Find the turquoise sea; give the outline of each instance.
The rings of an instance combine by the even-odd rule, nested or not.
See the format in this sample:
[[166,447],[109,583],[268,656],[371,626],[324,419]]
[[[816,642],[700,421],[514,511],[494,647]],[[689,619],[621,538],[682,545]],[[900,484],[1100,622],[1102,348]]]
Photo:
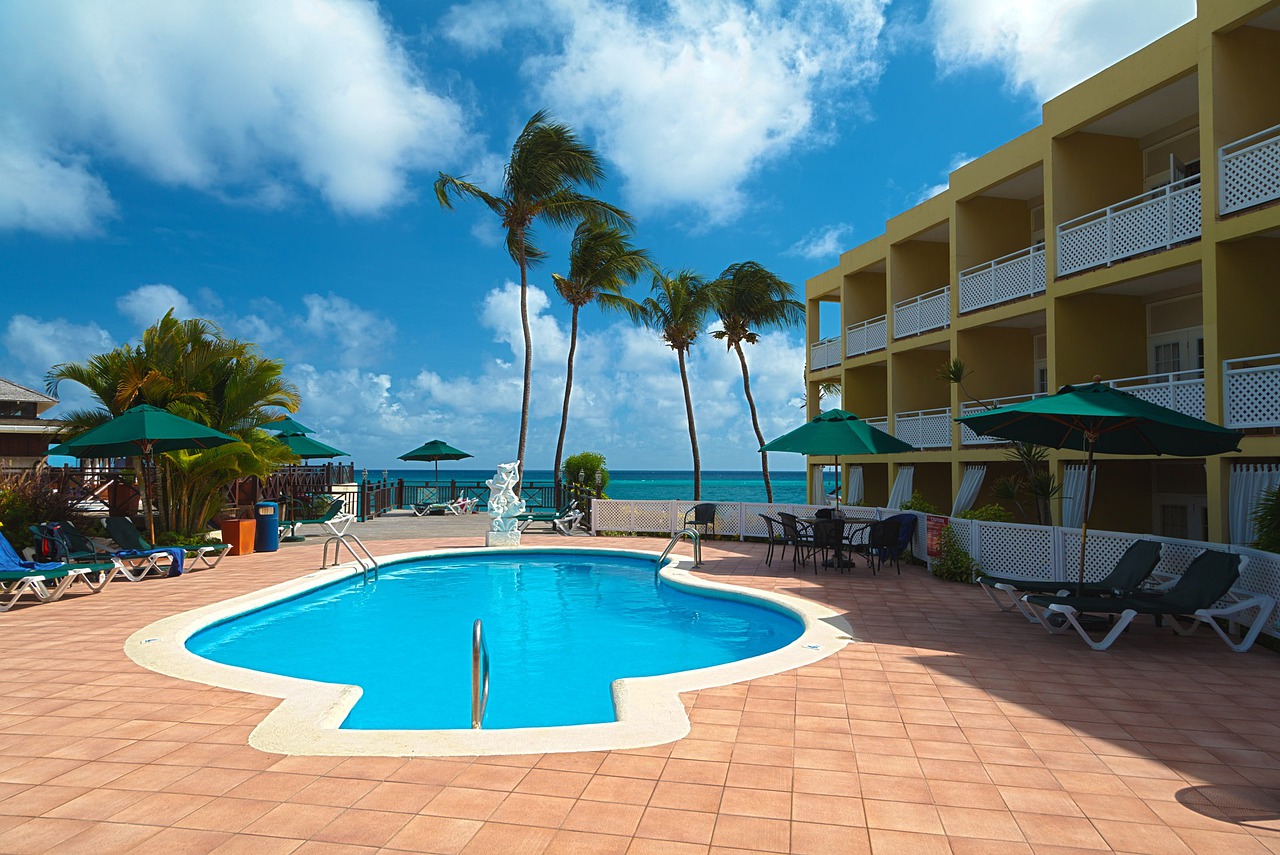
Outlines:
[[[693,499],[693,473],[686,471],[639,470],[610,470],[610,480],[604,492],[611,499]],[[766,496],[760,471],[733,471],[711,470],[702,472],[702,500],[714,502],[765,502]],[[805,472],[792,470],[770,471],[775,503],[803,503],[806,498]],[[493,471],[474,469],[458,469],[441,467],[440,481],[447,485],[452,479],[460,485],[482,483],[493,476]],[[423,468],[387,470],[387,475],[392,481],[402,478],[408,483],[422,484],[434,481],[432,467],[428,464]],[[528,470],[525,481],[536,483],[550,483],[552,476],[551,470]],[[827,471],[827,490],[834,489],[834,469]],[[383,470],[368,470],[369,479],[381,479]]]

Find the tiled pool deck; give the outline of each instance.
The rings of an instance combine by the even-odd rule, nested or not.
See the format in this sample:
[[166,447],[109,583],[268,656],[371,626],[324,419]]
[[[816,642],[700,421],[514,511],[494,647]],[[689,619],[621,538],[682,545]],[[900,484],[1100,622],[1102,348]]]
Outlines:
[[[846,613],[862,643],[798,671],[683,696],[694,726],[688,738],[649,749],[597,753],[443,759],[285,757],[248,748],[247,735],[276,701],[163,677],[135,665],[121,650],[129,634],[159,618],[291,578],[318,568],[320,546],[314,542],[275,554],[227,558],[217,570],[137,583],[115,582],[102,593],[0,614],[0,853],[363,853],[370,852],[561,853],[1054,853],[1107,850],[1141,853],[1280,853],[1280,658],[1263,648],[1236,655],[1210,635],[1185,639],[1142,622],[1105,653],[1091,652],[1075,636],[1052,637],[1013,614],[999,613],[980,591],[937,581],[915,566],[894,574],[791,572],[790,557],[768,569],[760,545],[707,543],[703,572],[712,578],[809,597]],[[661,549],[662,540],[526,536],[526,543]],[[474,536],[371,543],[376,553],[476,544]]]

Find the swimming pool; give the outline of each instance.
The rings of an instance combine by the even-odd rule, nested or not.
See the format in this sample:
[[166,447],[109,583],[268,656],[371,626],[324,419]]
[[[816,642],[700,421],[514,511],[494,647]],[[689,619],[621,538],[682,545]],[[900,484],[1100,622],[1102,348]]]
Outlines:
[[616,679],[652,676],[719,665],[776,650],[797,639],[805,627],[796,615],[757,603],[701,596],[658,581],[651,558],[531,552],[512,557],[483,554],[420,559],[384,567],[375,582],[350,579],[214,626],[190,638],[187,649],[213,661],[293,677],[360,686],[364,693],[341,727],[360,729],[469,728],[470,722],[472,621],[481,618],[492,664],[489,702],[483,726],[499,728],[589,724],[616,720],[611,687]]
[[[495,727],[487,720],[485,729],[433,728],[429,729],[344,727],[364,693],[358,684],[282,675],[214,661],[195,654],[186,645],[201,634],[247,615],[260,616],[284,601],[298,601],[328,589],[357,587],[364,574],[353,564],[323,569],[242,595],[158,620],[132,634],[125,644],[125,653],[135,662],[160,674],[280,700],[249,734],[248,744],[262,751],[292,755],[362,756],[468,756],[627,749],[664,744],[689,734],[690,724],[681,694],[777,674],[817,662],[856,640],[843,614],[814,601],[774,591],[728,585],[691,573],[691,560],[674,554],[660,572],[662,587],[693,596],[700,606],[715,599],[746,603],[804,625],[799,637],[778,649],[723,664],[648,676],[624,677],[612,682],[612,698],[616,719],[573,725]],[[557,549],[487,548],[482,554],[523,562],[532,551],[572,565],[620,558],[639,562],[640,576],[653,586],[656,552],[571,546]],[[358,639],[350,644],[368,658],[389,658],[418,663],[432,654],[399,637],[377,646]],[[472,548],[380,556],[382,584],[398,573],[397,566],[427,558],[445,563],[481,553]],[[794,578],[779,579],[781,590],[811,587]],[[522,586],[507,586],[507,594],[516,594]],[[477,616],[469,612],[463,618],[465,626]],[[463,662],[470,659],[464,642]],[[330,621],[328,634],[338,632]],[[552,685],[564,678],[555,673]]]

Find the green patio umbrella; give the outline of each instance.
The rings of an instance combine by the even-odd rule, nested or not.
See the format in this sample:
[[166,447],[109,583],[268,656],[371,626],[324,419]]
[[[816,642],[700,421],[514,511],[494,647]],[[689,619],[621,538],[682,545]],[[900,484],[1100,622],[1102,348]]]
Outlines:
[[[182,450],[210,448],[238,441],[232,436],[150,405],[140,405],[131,408],[115,418],[53,448],[47,453],[86,458],[99,458],[143,456],[150,466],[154,467],[154,454]],[[154,543],[154,521],[147,502],[145,476],[142,483],[144,506],[147,510],[150,538]]]
[[274,431],[281,435],[303,435],[313,433],[315,431],[287,416],[261,426],[266,430]]
[[1084,491],[1085,510],[1082,527],[1078,589],[1082,591],[1095,453],[1200,457],[1238,450],[1243,434],[1147,401],[1102,383],[1096,375],[1092,384],[1062,387],[1057,393],[956,419],[978,434],[1062,449],[1075,449],[1087,452]]
[[299,457],[304,459],[323,458],[331,458],[343,456],[349,456],[347,453],[300,433],[278,434],[275,439],[289,448]]
[[421,446],[398,457],[398,459],[409,461],[427,461],[435,463],[435,478],[438,490],[439,479],[438,470],[438,461],[443,460],[458,460],[473,457],[470,454],[457,449],[438,439],[425,443]]
[[801,453],[810,456],[834,456],[836,460],[837,482],[837,498],[839,494],[839,456],[892,453],[916,450],[913,446],[863,421],[853,414],[840,409],[833,409],[824,412],[805,424],[761,446],[760,450]]

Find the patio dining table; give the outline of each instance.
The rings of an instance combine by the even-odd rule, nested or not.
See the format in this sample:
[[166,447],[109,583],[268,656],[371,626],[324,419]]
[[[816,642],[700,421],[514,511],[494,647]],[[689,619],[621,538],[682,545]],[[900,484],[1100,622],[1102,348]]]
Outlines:
[[[834,557],[823,562],[822,566],[843,568],[855,566],[852,561],[845,561],[843,549],[847,546],[854,554],[858,554],[858,546],[866,544],[868,532],[875,521],[843,516],[833,516],[831,517],[800,517],[796,520],[807,525],[812,533],[816,524],[831,523],[841,523],[843,527],[842,535],[834,543]],[[871,558],[868,554],[867,560],[870,567]],[[861,543],[857,540],[859,536],[863,537]]]

